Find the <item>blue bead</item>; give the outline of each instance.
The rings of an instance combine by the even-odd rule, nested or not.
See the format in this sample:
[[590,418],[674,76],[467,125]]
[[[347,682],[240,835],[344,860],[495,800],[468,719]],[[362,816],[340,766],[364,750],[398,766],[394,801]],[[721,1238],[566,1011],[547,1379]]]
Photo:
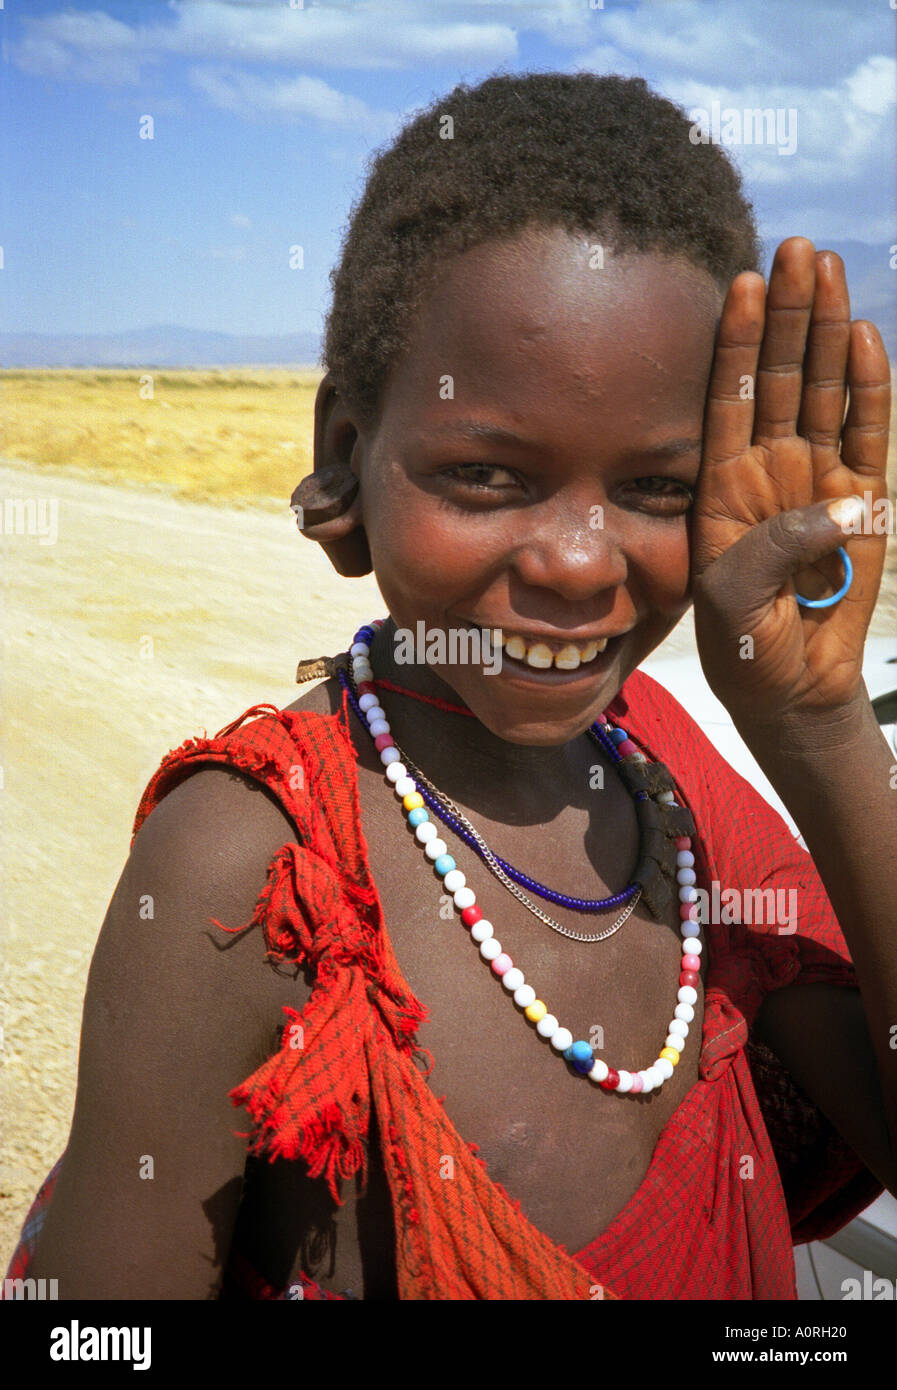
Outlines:
[[416,827],[423,822],[427,821],[429,817],[428,811],[423,807],[415,807],[408,815],[408,822],[412,827]]
[[571,1045],[562,1054],[564,1059],[569,1062],[574,1062],[573,1051],[573,1046]]
[[617,726],[616,728],[612,729],[609,736],[612,742],[616,745],[620,743],[629,737],[628,731]]
[[571,1060],[578,1061],[583,1061],[587,1060],[591,1063],[593,1057],[593,1053],[590,1044],[582,1040],[574,1041],[569,1050],[571,1054]]
[[592,1057],[586,1060],[578,1060],[574,1059],[573,1064],[575,1070],[581,1074],[586,1074],[591,1071],[594,1064]]
[[448,872],[456,867],[456,862],[451,855],[445,854],[440,856],[435,860],[434,867],[437,873],[443,878]]

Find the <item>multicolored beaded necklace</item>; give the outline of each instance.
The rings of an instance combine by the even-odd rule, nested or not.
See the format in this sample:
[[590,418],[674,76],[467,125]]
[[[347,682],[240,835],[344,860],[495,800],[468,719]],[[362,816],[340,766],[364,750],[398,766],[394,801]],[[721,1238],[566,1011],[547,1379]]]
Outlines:
[[[626,733],[602,715],[589,730],[607,752],[634,797],[642,835],[642,852],[631,885],[625,892],[596,903],[588,904],[585,910],[603,909],[639,892],[656,919],[669,904],[670,849],[674,847],[682,936],[682,955],[677,1002],[664,1045],[655,1061],[646,1069],[631,1071],[609,1067],[586,1040],[578,1040],[560,1023],[501,946],[493,927],[476,904],[476,897],[429,816],[423,797],[394,739],[379,700],[370,659],[371,643],[383,620],[375,620],[357,630],[349,652],[352,665],[351,681],[342,668],[337,673],[360,719],[367,727],[390,782],[407,815],[407,821],[484,959],[526,1017],[557,1054],[604,1090],[641,1095],[660,1088],[677,1066],[694,1016],[702,950],[691,836],[696,832],[690,813],[674,800],[671,775],[661,762],[649,762]],[[538,892],[564,900],[530,879],[526,882]],[[518,873],[503,861],[497,861],[512,874]]]

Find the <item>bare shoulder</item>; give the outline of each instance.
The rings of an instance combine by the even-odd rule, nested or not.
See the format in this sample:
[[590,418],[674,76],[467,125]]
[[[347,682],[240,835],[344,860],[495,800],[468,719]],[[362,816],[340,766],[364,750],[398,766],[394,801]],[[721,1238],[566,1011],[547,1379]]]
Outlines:
[[[92,1298],[216,1298],[240,1201],[246,1154],[244,1120],[235,1110],[229,1094],[269,1056],[272,1008],[266,993],[265,943],[260,929],[227,935],[215,923],[235,928],[250,922],[272,858],[296,833],[287,816],[262,785],[226,766],[203,766],[166,794],[140,827],[110,904],[92,958],[83,1013],[76,1102],[68,1145],[33,1264],[34,1277],[58,1277],[61,1296]],[[279,981],[275,1004],[306,999],[302,981]]]
[[[197,920],[212,901],[227,915],[220,918],[230,927],[250,920],[273,859],[283,844],[302,841],[300,833],[276,795],[265,783],[229,764],[202,764],[161,799],[141,826],[132,848],[132,856],[148,876],[166,885],[166,892]],[[343,690],[335,676],[307,689],[287,710],[330,714],[340,710]]]
[[[270,859],[278,847],[298,834],[275,794],[257,779],[228,764],[205,764],[178,784],[158,803],[139,831],[151,861],[158,847],[167,857],[170,837],[190,836],[194,853],[205,860],[207,850],[220,865],[226,866],[232,880],[248,869],[255,881],[259,857]],[[336,714],[342,705],[342,687],[335,676],[316,682],[284,710]]]
[[192,885],[206,895],[210,876],[214,877],[219,898],[223,892],[233,900],[235,909],[245,902],[247,892],[264,880],[266,868],[281,845],[296,838],[297,830],[277,798],[263,783],[228,764],[209,764],[200,767],[166,794],[142,824],[132,850],[150,870],[163,868],[168,878],[183,876],[184,895],[189,899]]

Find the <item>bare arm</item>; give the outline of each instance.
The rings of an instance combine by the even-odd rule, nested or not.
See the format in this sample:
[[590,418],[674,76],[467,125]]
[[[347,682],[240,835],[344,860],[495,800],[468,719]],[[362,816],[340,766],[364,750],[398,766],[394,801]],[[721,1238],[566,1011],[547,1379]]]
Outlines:
[[[887,536],[866,514],[886,497],[891,370],[881,335],[868,321],[852,321],[843,262],[800,237],[786,239],[776,253],[767,288],[753,271],[735,277],[723,306],[705,417],[704,451],[693,520],[693,571],[696,631],[704,674],[801,832],[837,917],[856,972],[860,991],[786,988],[765,1004],[757,1026],[800,1084],[888,1191],[897,1192],[897,959],[893,878],[897,833],[897,800],[891,778],[891,755],[878,727],[862,678],[863,648],[881,584]],[[838,547],[852,560],[853,580],[844,598],[822,609],[799,605],[797,595],[842,583]],[[858,500],[854,519],[840,509],[851,497]]]
[[[228,1100],[228,1093],[270,1055],[271,1010],[263,1008],[259,979],[267,970],[261,929],[228,937],[209,922],[212,916],[230,927],[248,922],[276,849],[297,836],[289,820],[258,785],[225,767],[199,770],[165,797],[140,829],[108,909],[90,969],[83,1016],[76,1105],[68,1146],[29,1275],[58,1279],[61,1299],[207,1299],[217,1297],[240,1199],[247,1142],[234,1134],[249,1129],[248,1117]],[[300,981],[290,985],[300,1008],[308,995]]]
[[[800,1086],[883,1185],[894,1193],[892,1154],[876,1060],[860,990],[816,983],[789,986],[766,996],[755,1022],[755,1033],[772,1049]],[[826,1039],[838,1038],[838,1046],[828,1046]]]
[[779,744],[754,742],[753,752],[799,825],[837,916],[857,974],[859,991],[820,984],[791,986],[766,997],[756,1020],[757,1030],[803,1088],[888,1191],[897,1195],[897,1034],[897,951],[895,947],[894,858],[897,847],[897,793],[890,789],[891,755],[867,700],[855,718],[834,731],[819,728],[810,748],[794,733]]

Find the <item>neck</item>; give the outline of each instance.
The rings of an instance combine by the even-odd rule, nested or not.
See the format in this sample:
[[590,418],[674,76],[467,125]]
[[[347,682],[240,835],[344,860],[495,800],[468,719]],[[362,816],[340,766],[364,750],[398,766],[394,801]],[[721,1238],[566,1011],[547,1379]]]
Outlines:
[[[515,787],[529,794],[550,794],[551,800],[569,788],[572,767],[581,768],[584,754],[596,762],[599,751],[585,733],[564,744],[550,746],[513,743],[500,737],[474,716],[446,711],[386,689],[379,696],[395,739],[402,751],[445,793],[465,800],[480,782],[495,784],[497,774],[501,772],[500,795],[505,801],[515,796]],[[375,679],[387,679],[409,691],[459,705],[465,700],[428,664],[397,664],[395,660],[395,623],[390,616],[371,643],[371,661]]]

